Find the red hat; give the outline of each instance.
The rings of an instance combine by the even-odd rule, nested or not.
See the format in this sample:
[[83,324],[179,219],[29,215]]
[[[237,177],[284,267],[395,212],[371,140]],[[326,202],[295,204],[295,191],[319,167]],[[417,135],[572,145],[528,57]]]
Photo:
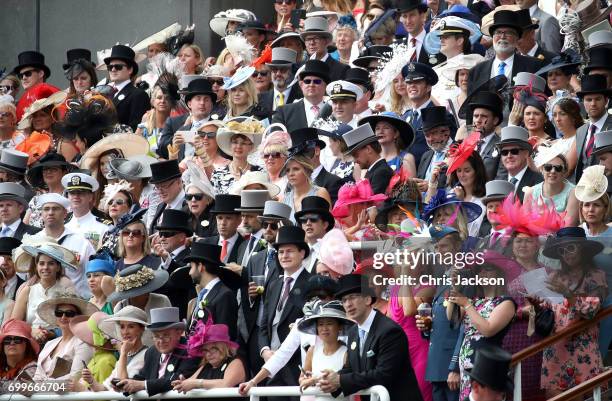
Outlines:
[[30,324],[27,323],[21,320],[14,319],[10,319],[3,324],[0,330],[0,343],[8,336],[12,336],[21,337],[27,339],[35,353],[38,354],[40,350],[40,346],[38,342],[33,338],[31,332],[32,330]]
[[382,268],[374,268],[374,262],[373,258],[367,258],[358,263],[354,273],[364,275],[372,272],[381,274],[383,276],[391,278],[395,276],[393,268],[382,262],[383,264]]
[[60,91],[58,87],[45,83],[40,83],[30,88],[23,94],[18,103],[16,107],[16,120],[20,122],[25,111],[31,104],[37,100],[43,99],[48,97],[53,94]]
[[347,217],[349,213],[348,206],[359,203],[370,202],[380,202],[386,200],[388,195],[380,194],[374,194],[370,183],[368,179],[364,179],[354,184],[345,184],[339,189],[337,201],[332,211],[333,216],[337,218]]

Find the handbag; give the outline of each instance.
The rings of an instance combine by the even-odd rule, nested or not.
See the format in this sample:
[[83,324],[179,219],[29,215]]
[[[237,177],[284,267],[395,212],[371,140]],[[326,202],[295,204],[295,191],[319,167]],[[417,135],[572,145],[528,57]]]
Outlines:
[[535,333],[542,337],[546,337],[550,335],[554,329],[555,321],[554,312],[550,309],[544,308],[539,310],[536,314],[535,319]]

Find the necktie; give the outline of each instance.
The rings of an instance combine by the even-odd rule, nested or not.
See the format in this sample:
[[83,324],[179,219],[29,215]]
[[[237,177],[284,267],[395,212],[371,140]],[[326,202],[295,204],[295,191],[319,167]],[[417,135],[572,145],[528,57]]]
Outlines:
[[203,122],[204,121],[196,121],[192,123],[192,129],[195,130],[196,130],[202,126]]
[[363,353],[364,343],[365,345],[366,331],[363,329],[359,328],[359,332],[360,348],[359,347],[360,353]]
[[10,227],[9,226],[4,226],[0,232],[0,237],[8,237],[11,233],[12,231]]
[[496,231],[497,232],[493,232],[490,238],[489,245],[491,247],[493,247],[496,243],[501,234],[500,233]]
[[282,106],[285,104],[284,95],[284,93],[279,93],[277,97],[277,107]]
[[505,71],[506,63],[502,61],[498,66],[498,71],[497,75],[505,75]]
[[513,185],[516,186],[516,184],[518,181],[519,180],[515,177],[511,177],[513,178],[510,178],[509,182]]
[[165,354],[161,356],[160,361],[160,366],[158,372],[158,378],[162,378],[164,375],[166,368],[168,362],[170,357],[170,354]]
[[222,248],[220,258],[222,262],[224,262],[227,256],[228,250],[228,240],[223,240],[222,243]]
[[596,134],[597,126],[595,125],[593,123],[589,129],[589,133],[590,137],[585,149],[585,154],[587,158],[590,158],[594,148],[595,132]]
[[289,295],[290,289],[290,285],[293,279],[292,277],[285,277],[284,282],[284,286],[282,294],[280,298],[279,303],[277,309],[278,312],[282,311],[285,305]]
[[411,54],[410,61],[413,62],[417,60],[417,53],[416,38],[411,38],[410,40],[410,44],[413,49],[412,56]]
[[319,112],[320,109],[318,105],[312,105],[311,108],[311,110],[315,116],[315,117],[318,116]]
[[276,250],[272,249],[273,250],[269,250],[267,255],[266,262],[266,267],[269,267],[276,255]]

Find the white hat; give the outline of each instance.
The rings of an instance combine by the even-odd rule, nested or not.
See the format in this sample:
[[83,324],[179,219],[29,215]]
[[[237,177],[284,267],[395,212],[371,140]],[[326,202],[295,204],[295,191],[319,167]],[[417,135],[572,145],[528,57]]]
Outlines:
[[327,85],[326,90],[331,99],[342,99],[340,98],[353,99],[359,101],[363,96],[363,90],[357,85],[347,81],[341,80],[331,82]]
[[71,173],[62,177],[61,182],[63,186],[67,191],[76,190],[84,190],[88,191],[95,192],[99,189],[99,184],[96,179],[86,174],[80,173]]
[[607,192],[608,184],[608,180],[604,172],[606,168],[602,165],[594,165],[586,168],[575,188],[575,195],[578,200],[584,202],[591,202],[598,199]]
[[38,199],[39,204],[42,206],[47,203],[54,203],[58,204],[68,210],[70,206],[70,203],[68,199],[56,193],[47,193],[39,196]]
[[477,64],[484,60],[484,57],[476,53],[472,54],[467,54],[469,55],[462,54],[454,57],[449,60],[443,65],[437,68],[434,68],[438,75],[444,76],[447,80],[451,81],[455,81],[456,73],[459,70],[465,69],[470,70]]
[[240,195],[241,191],[246,187],[253,184],[259,184],[267,188],[269,192],[270,198],[276,197],[280,192],[280,188],[276,185],[270,182],[268,175],[265,171],[247,171],[238,181],[234,182],[229,189],[229,194]]

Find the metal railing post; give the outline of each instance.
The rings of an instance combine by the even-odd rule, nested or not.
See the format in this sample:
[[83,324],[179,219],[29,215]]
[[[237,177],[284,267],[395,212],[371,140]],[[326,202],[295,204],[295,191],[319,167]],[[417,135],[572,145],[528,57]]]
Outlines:
[[516,364],[514,374],[514,388],[513,401],[522,401],[522,396],[521,369],[521,363],[520,361]]
[[593,388],[593,401],[601,401],[601,386],[600,386]]

